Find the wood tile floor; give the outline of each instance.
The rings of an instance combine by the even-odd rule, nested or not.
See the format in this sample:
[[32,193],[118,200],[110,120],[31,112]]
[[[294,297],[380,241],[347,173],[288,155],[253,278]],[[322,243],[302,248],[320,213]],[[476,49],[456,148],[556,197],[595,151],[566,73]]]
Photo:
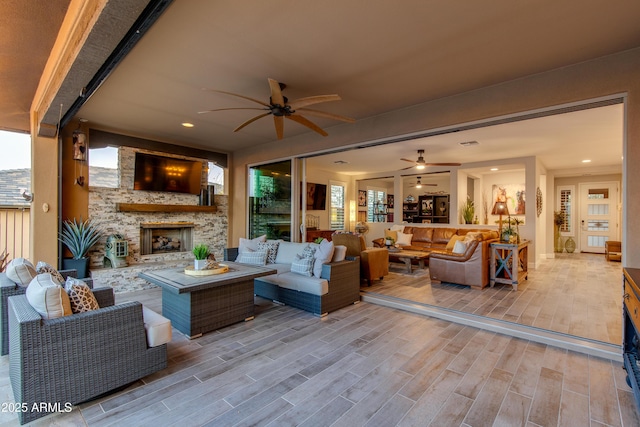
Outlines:
[[[69,414],[55,414],[37,421],[32,425],[89,426],[293,426],[557,426],[639,426],[640,417],[620,364],[602,359],[419,315],[363,302],[319,318],[297,309],[257,299],[257,314],[253,321],[239,323],[190,341],[176,331],[169,347],[170,362],[167,368],[111,395],[81,405]],[[117,296],[119,301],[135,299],[160,312],[160,290],[149,290]],[[0,358],[0,394],[3,403],[12,401],[8,375],[8,355]],[[17,425],[17,418],[12,414],[0,413],[0,425]]]
[[542,261],[538,268],[529,270],[528,280],[518,286],[517,292],[509,285],[497,285],[493,288],[478,290],[469,287],[446,284],[431,284],[427,270],[417,271],[415,265],[413,275],[400,274],[401,264],[393,265],[392,274],[381,281],[374,281],[372,287],[364,287],[363,291],[388,295],[418,302],[541,328],[613,344],[621,344],[622,334],[622,268],[620,262],[606,262],[604,255],[582,253],[568,254],[556,254],[557,258]]

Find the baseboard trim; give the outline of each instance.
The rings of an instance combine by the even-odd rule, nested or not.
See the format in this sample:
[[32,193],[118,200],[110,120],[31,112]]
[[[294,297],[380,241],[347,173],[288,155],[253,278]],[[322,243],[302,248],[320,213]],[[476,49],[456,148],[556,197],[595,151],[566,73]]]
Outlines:
[[394,297],[378,294],[363,292],[361,295],[362,301],[370,303],[432,317],[489,331],[524,339],[614,361],[622,363],[622,350],[621,346],[555,332],[529,326],[521,325],[509,322],[424,304],[414,302]]

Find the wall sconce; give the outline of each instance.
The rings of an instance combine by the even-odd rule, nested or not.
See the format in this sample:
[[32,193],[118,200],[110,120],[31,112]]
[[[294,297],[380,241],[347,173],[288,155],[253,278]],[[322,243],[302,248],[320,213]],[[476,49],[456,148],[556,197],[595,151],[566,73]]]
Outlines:
[[26,189],[22,189],[19,191],[21,191],[20,193],[24,200],[30,203],[32,202],[34,198],[34,194]]

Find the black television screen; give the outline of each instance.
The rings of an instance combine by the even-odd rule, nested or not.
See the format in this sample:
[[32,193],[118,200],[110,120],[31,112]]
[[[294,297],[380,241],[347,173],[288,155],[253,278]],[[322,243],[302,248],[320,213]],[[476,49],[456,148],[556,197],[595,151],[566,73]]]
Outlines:
[[326,210],[326,198],[327,186],[324,184],[307,183],[307,210]]
[[136,153],[135,159],[134,182],[134,189],[139,190],[154,191],[175,192],[195,194],[200,194],[200,190],[202,185],[202,162],[196,161],[173,158],[141,153]]

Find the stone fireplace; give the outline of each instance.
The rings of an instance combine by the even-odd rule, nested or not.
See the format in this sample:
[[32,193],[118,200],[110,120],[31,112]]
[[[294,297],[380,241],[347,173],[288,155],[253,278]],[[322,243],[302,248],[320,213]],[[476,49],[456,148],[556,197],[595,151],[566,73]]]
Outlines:
[[193,235],[194,223],[178,222],[172,223],[140,223],[140,254],[145,255],[171,253],[184,252],[192,251],[193,246]]

